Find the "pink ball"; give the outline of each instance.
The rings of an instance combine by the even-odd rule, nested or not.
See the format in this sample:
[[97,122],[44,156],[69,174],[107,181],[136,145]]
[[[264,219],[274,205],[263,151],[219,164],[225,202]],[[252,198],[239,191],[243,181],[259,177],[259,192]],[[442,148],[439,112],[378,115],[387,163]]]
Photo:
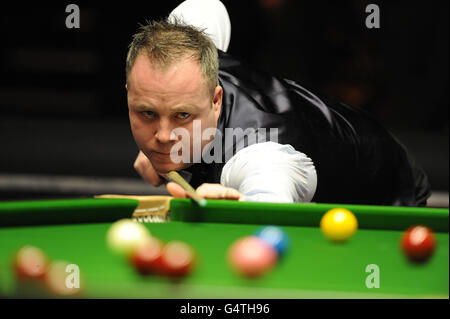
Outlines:
[[255,236],[248,236],[235,241],[230,248],[228,254],[228,260],[232,268],[238,273],[244,276],[251,278],[259,277],[269,271],[277,262],[277,255],[276,250],[261,239]]

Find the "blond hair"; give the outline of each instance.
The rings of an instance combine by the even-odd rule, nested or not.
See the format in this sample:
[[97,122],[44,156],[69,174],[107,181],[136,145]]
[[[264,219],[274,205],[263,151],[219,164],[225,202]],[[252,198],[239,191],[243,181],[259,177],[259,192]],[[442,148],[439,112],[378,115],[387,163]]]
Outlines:
[[138,55],[144,53],[149,58],[153,65],[164,68],[185,58],[194,58],[198,63],[205,80],[206,87],[213,96],[215,87],[218,85],[218,55],[216,47],[209,37],[201,30],[194,27],[182,24],[179,21],[169,22],[165,19],[160,21],[148,21],[146,25],[141,25],[130,44],[126,60],[126,73],[127,81],[132,68]]

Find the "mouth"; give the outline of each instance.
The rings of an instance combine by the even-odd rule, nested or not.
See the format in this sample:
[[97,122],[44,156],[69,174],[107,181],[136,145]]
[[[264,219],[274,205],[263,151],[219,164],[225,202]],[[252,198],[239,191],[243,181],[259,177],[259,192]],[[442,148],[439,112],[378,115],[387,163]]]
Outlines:
[[153,153],[160,156],[169,156],[173,155],[174,156],[178,156],[179,154],[179,152],[166,152],[156,151],[152,151],[152,153]]
[[162,152],[154,151],[152,152],[160,155],[169,155],[172,153],[168,152],[170,153]]

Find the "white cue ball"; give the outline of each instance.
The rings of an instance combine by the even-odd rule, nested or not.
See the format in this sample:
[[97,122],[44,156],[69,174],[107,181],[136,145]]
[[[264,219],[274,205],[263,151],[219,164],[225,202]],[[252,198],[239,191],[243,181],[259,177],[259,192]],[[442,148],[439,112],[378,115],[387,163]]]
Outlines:
[[112,224],[108,231],[107,236],[107,242],[108,246],[114,253],[125,256],[129,256],[136,248],[150,239],[151,235],[149,230],[143,225],[137,222],[130,219],[122,219]]

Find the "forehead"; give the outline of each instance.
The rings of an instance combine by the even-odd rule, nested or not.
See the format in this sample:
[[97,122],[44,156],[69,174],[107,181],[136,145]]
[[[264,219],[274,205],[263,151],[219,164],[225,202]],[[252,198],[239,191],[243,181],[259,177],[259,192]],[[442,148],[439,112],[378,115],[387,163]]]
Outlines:
[[141,94],[149,93],[167,95],[178,95],[198,93],[205,91],[205,82],[198,63],[192,58],[186,57],[165,66],[161,66],[153,63],[145,54],[140,54],[136,59],[128,78],[128,84],[134,93]]

